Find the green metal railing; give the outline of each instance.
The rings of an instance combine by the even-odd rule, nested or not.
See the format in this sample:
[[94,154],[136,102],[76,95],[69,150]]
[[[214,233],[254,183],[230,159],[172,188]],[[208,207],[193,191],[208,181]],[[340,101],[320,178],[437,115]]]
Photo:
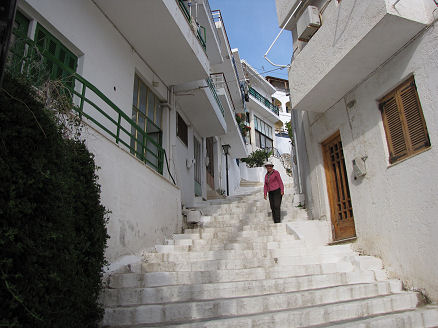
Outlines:
[[275,105],[271,103],[268,99],[263,96],[254,89],[251,87],[249,87],[249,91],[250,95],[251,95],[259,101],[266,107],[276,114],[277,115],[279,115],[279,108]]
[[[14,47],[11,48],[11,56],[9,62],[8,68],[13,75],[21,74],[27,76],[36,87],[41,85],[51,77],[47,71],[47,67],[55,65],[64,72],[69,74],[63,81],[65,88],[63,92],[68,93],[73,105],[73,109],[78,113],[80,118],[84,117],[102,130],[108,135],[113,138],[116,144],[120,144],[126,147],[131,153],[161,174],[163,174],[163,166],[165,151],[158,142],[138,125],[124,112],[91,83],[46,51],[41,52],[33,40],[27,39],[23,39],[21,35],[16,35],[17,39],[20,38],[20,47],[17,49],[26,49],[21,53],[14,52]],[[153,136],[157,136],[156,128]],[[160,138],[161,139],[161,130],[159,130]],[[137,147],[132,146],[137,143]],[[101,108],[105,106],[105,110]],[[130,140],[126,141],[126,137]]]
[[[207,42],[206,31],[205,27],[202,26],[195,22],[197,26],[196,36],[201,45],[204,50],[205,52],[206,50],[206,44]],[[190,25],[192,22],[192,17],[189,9],[186,5],[184,0],[177,0],[178,3],[181,10],[186,18]]]
[[220,109],[223,116],[224,116],[224,109],[222,104],[217,94],[216,89],[211,79],[212,78],[207,78],[206,81],[217,103]]
[[[200,43],[204,50],[206,50],[206,38],[207,40],[206,34],[206,30],[204,26],[198,25],[197,32],[197,37]],[[201,31],[202,29],[202,33]]]

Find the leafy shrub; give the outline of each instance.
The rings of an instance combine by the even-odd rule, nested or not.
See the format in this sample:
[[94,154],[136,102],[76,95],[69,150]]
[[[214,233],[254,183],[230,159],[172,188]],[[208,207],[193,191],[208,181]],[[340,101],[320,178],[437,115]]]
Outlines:
[[246,158],[243,158],[242,161],[246,163],[250,168],[257,167],[262,167],[265,162],[272,155],[272,151],[270,151],[262,149],[258,149],[254,151]]
[[107,239],[105,209],[100,203],[100,187],[97,182],[96,169],[93,156],[81,141],[63,137],[65,127],[59,125],[59,121],[54,113],[45,109],[28,85],[5,76],[3,88],[0,92],[0,285],[0,298],[2,302],[0,313],[0,327],[97,327],[104,311],[98,301],[101,288],[102,269],[105,264],[104,252]]

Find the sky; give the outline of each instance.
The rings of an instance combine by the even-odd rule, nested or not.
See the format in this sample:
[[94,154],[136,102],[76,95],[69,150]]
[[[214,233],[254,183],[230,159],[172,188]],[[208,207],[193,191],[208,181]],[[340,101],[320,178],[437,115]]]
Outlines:
[[[275,0],[209,0],[211,10],[220,9],[227,32],[230,43],[232,48],[238,48],[241,59],[246,59],[247,62],[264,76],[274,76],[285,79],[288,79],[287,69],[278,70],[264,59],[264,55],[275,38],[280,31],[278,23],[275,4]],[[292,36],[290,31],[284,30],[267,57],[275,63],[285,65],[290,63],[292,52]]]

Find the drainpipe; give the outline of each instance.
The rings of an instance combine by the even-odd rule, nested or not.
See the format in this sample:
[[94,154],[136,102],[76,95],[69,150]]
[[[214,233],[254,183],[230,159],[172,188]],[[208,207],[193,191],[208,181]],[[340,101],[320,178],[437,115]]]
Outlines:
[[[291,123],[293,132],[294,144],[291,148],[292,148],[292,168],[294,176],[297,178],[294,182],[294,193],[297,195],[302,195],[303,192],[301,175],[300,164],[299,156],[297,148],[297,138],[296,125],[297,121],[295,116],[296,112],[294,108],[291,111]],[[303,195],[299,201],[304,201]]]
[[[174,92],[174,88],[175,87],[171,86],[167,88],[167,102],[163,103],[160,104],[162,108],[167,108],[167,133],[166,131],[167,138],[166,143],[166,147],[163,147],[166,152],[168,155],[168,162],[173,164],[173,153],[171,145],[171,113],[173,108],[175,108]],[[170,171],[170,166],[169,168],[169,173],[168,171],[169,177],[173,179],[172,174]]]

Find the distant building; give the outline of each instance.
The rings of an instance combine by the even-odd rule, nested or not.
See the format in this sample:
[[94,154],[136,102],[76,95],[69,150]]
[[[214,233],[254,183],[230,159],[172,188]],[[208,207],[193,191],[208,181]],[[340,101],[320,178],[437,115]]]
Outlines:
[[291,122],[291,111],[289,95],[289,84],[288,80],[270,76],[266,76],[265,79],[272,85],[273,85],[276,91],[272,96],[273,102],[279,109],[279,113],[280,121],[278,121],[275,127],[276,148],[277,148],[280,154],[286,153],[289,154],[291,153],[291,141],[287,130],[286,123]]
[[249,101],[247,105],[246,120],[250,128],[248,135],[246,138],[248,152],[251,152],[257,149],[271,148],[276,146],[275,141],[275,126],[281,123],[279,115],[280,108],[272,102],[272,96],[276,91],[274,87],[267,81],[248,63],[244,60],[241,61],[245,78],[247,83]]
[[438,31],[436,27],[437,1],[423,0],[412,1],[380,0],[354,1],[302,1],[276,0],[279,25],[292,32],[294,46],[289,74],[293,127],[296,138],[300,190],[305,196],[305,205],[314,219],[328,220],[332,228],[331,241],[356,240],[355,246],[366,254],[381,256],[389,272],[404,280],[406,285],[424,289],[431,299],[438,302],[438,262],[432,259],[436,258],[438,223],[437,217],[438,207],[438,153],[436,145],[438,141],[438,74]]

